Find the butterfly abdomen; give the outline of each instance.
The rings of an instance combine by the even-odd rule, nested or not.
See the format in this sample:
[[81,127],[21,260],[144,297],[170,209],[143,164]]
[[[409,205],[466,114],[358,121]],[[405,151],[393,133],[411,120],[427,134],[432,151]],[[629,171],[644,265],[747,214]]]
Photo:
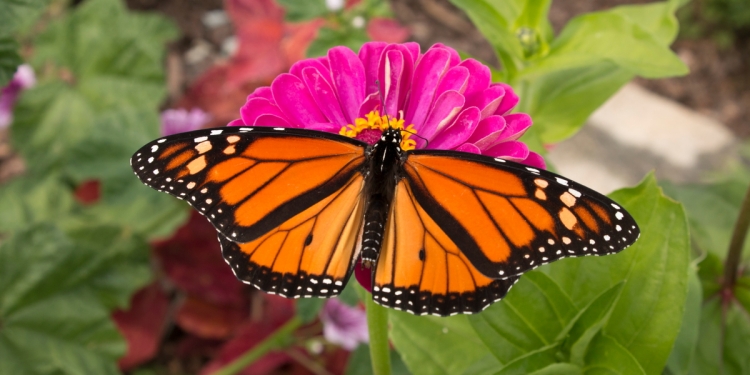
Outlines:
[[401,161],[401,135],[399,130],[390,129],[383,132],[380,141],[375,144],[368,154],[368,172],[365,185],[368,204],[365,212],[363,233],[361,247],[361,257],[364,265],[368,268],[376,263],[381,248],[387,220],[395,188]]

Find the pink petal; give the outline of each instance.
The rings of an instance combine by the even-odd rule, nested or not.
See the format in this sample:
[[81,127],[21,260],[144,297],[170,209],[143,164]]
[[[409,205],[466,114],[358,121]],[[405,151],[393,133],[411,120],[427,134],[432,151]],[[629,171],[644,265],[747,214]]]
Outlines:
[[312,124],[305,127],[305,129],[314,130],[325,132],[338,134],[342,127],[342,125],[333,123],[315,123],[317,124]]
[[500,86],[504,88],[505,92],[504,96],[500,104],[494,113],[503,115],[509,112],[512,108],[516,106],[519,101],[519,97],[510,86],[504,83],[497,83],[493,85]]
[[515,141],[510,141],[501,143],[500,143],[483,152],[484,155],[495,157],[500,157],[504,159],[520,162],[528,157],[529,153],[528,147],[523,142]]
[[264,98],[270,101],[273,101],[273,96],[271,88],[268,86],[263,86],[255,89],[252,93],[248,95],[247,100],[249,100],[253,98]]
[[421,49],[419,44],[415,42],[408,42],[398,45],[397,43],[396,46],[403,46],[409,53],[408,57],[409,55],[411,58],[411,62],[412,62],[411,66],[414,66],[416,63],[421,54]]
[[520,162],[523,163],[523,164],[542,169],[546,169],[546,164],[542,156],[535,152],[531,151],[530,150],[528,157],[522,161]]
[[511,115],[502,116],[505,120],[507,125],[500,136],[500,139],[504,141],[507,140],[516,140],[522,136],[528,128],[532,125],[532,119],[528,114],[522,113],[509,114]]
[[338,99],[333,89],[320,71],[312,67],[306,67],[302,72],[303,80],[322,113],[328,118],[329,122],[339,124],[339,128],[347,124]]
[[421,57],[415,69],[408,106],[407,105],[405,116],[405,122],[408,124],[413,124],[419,133],[434,99],[435,89],[441,78],[448,68],[451,56],[449,52],[441,48],[433,48]]
[[[433,139],[436,134],[452,123],[454,118],[460,111],[464,104],[464,97],[456,91],[447,91],[438,97],[427,118],[421,129],[418,129],[418,134],[428,139]],[[418,138],[417,144],[423,143],[424,141]]]
[[358,113],[358,117],[363,118],[372,111],[377,110],[381,111],[381,96],[379,92],[375,92],[368,95],[363,102],[360,107]]
[[[414,59],[412,53],[406,45],[394,44],[389,44],[383,51],[378,67],[378,78],[380,81],[380,91],[386,93],[386,76],[387,68],[391,69],[390,73],[391,79],[388,83],[394,87],[398,92],[397,109],[403,109],[406,98],[411,86],[414,67]],[[398,60],[402,62],[403,66],[400,70],[402,74],[398,75],[393,72],[394,67],[389,67],[388,64],[392,59],[396,59],[394,53],[400,53]],[[392,79],[398,76],[397,80]],[[386,107],[386,110],[393,108]]]
[[489,68],[476,60],[470,58],[460,63],[459,65],[468,69],[470,74],[466,89],[464,94],[467,98],[467,102],[475,99],[474,97],[482,92],[489,87],[491,79],[491,73]]
[[289,73],[294,75],[299,78],[303,79],[303,70],[307,68],[313,68],[317,70],[322,75],[326,78],[330,76],[330,71],[328,67],[321,62],[321,60],[313,59],[305,59],[299,61],[292,65],[290,69]]
[[478,95],[476,95],[469,101],[467,101],[467,106],[475,106],[479,107],[482,113],[482,119],[495,113],[505,93],[505,89],[501,86],[491,86]]
[[478,108],[474,107],[470,107],[461,111],[454,122],[446,128],[439,132],[428,144],[426,148],[435,149],[452,149],[465,142],[474,132],[480,120],[480,112]]
[[256,97],[248,100],[240,109],[241,118],[245,125],[254,125],[258,117],[265,114],[271,114],[283,118],[285,117],[282,111],[268,99]]
[[387,45],[387,43],[381,42],[368,42],[363,45],[359,51],[358,56],[364,66],[365,74],[365,93],[368,95],[378,90],[378,85],[374,82],[378,80],[378,68],[381,58],[382,51]]
[[450,67],[454,67],[460,63],[461,62],[461,58],[457,51],[455,49],[448,47],[441,43],[437,43],[428,48],[428,53],[430,49],[442,49],[448,51],[450,55]]
[[436,94],[438,96],[444,92],[451,90],[456,91],[459,93],[463,94],[467,85],[469,77],[469,72],[466,68],[457,66],[448,70],[441,80],[436,90]]
[[322,122],[328,122],[327,118],[321,113],[302,80],[291,74],[286,73],[279,75],[272,83],[271,88],[276,103],[279,108],[296,127],[303,127],[310,124]]
[[295,124],[291,124],[284,119],[280,117],[273,115],[264,114],[260,116],[256,119],[256,123],[248,125],[257,126],[273,127],[292,128],[297,128],[302,127]]
[[366,290],[371,293],[372,291],[372,270],[364,267],[359,259],[355,264],[354,271],[355,277],[362,287]]
[[241,118],[230,121],[227,125],[228,126],[247,126]]
[[[474,144],[482,150],[486,150],[498,141],[506,125],[505,119],[501,116],[490,116],[480,121],[475,131],[469,138],[468,142]],[[481,119],[481,112],[480,117]]]
[[340,46],[332,48],[328,52],[328,58],[331,68],[331,77],[343,110],[347,122],[353,124],[360,106],[365,97],[365,74],[364,67],[356,54],[346,47]]
[[481,154],[481,150],[475,145],[470,143],[465,143],[455,148],[455,151],[459,151],[464,152],[475,154]]
[[381,86],[384,99],[383,112],[389,114],[396,114],[401,104],[400,99],[405,97],[405,93],[408,89],[406,82],[405,76],[409,76],[409,72],[405,68],[406,61],[402,53],[399,51],[390,50],[385,53],[381,74],[382,80],[380,86]]

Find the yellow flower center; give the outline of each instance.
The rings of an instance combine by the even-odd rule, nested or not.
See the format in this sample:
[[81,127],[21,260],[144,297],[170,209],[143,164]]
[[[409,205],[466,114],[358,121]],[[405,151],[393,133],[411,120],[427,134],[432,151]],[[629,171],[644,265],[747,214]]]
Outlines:
[[404,128],[403,112],[399,112],[399,118],[395,118],[390,116],[381,116],[377,110],[369,112],[364,118],[357,118],[354,125],[349,124],[341,128],[339,134],[358,139],[373,144],[379,140],[383,131],[389,128],[400,129],[402,138],[400,146],[402,150],[406,151],[415,149],[417,143],[412,139],[409,138],[416,133],[413,123]]

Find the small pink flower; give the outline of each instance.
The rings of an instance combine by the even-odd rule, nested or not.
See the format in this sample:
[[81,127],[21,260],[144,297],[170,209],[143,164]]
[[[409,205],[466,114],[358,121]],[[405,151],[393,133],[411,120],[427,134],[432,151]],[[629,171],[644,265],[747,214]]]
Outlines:
[[417,43],[391,44],[380,42],[370,42],[363,45],[358,54],[343,46],[331,48],[326,57],[301,60],[292,66],[289,73],[279,75],[269,87],[258,88],[251,94],[240,111],[241,118],[230,122],[230,126],[240,125],[303,128],[344,134],[373,143],[383,128],[396,125],[417,134],[406,141],[411,144],[401,144],[404,149],[422,148],[455,150],[508,159],[541,168],[545,167],[543,159],[518,140],[532,124],[531,117],[522,113],[509,114],[519,99],[510,86],[502,83],[491,83],[490,69],[473,59],[462,60],[455,50],[438,43],[422,54]]
[[33,70],[27,63],[19,66],[12,80],[0,92],[0,129],[7,127],[12,121],[13,109],[18,97],[22,91],[35,85],[36,81],[35,75]]
[[166,136],[179,133],[197,130],[207,123],[212,118],[209,114],[198,108],[194,108],[189,111],[182,109],[167,109],[161,113],[161,132],[162,136]]
[[331,298],[325,302],[324,306],[320,313],[320,318],[323,323],[323,330],[324,336],[329,342],[337,344],[348,350],[353,350],[357,347],[359,343],[365,343],[369,342],[369,337],[365,311],[358,308],[348,306],[336,298]]

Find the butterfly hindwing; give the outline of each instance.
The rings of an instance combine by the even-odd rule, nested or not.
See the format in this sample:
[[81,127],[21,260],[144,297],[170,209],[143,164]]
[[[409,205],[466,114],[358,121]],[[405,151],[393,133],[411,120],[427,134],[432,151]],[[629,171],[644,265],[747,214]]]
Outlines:
[[222,235],[236,242],[248,242],[258,238],[340,189],[361,171],[364,160],[365,144],[342,136],[305,130],[258,127],[225,127],[178,134],[156,140],[141,148],[131,159],[131,165],[136,174],[146,185],[185,200],[208,219]]
[[223,255],[225,259],[239,279],[264,291],[292,298],[303,297],[330,297],[340,294],[351,273],[353,262],[356,258],[355,247],[362,224],[364,204],[362,197],[363,179],[362,175],[355,175],[345,186],[255,240],[245,243],[236,243],[219,234]]
[[415,200],[458,246],[462,252],[481,273],[491,278],[503,278],[517,276],[540,265],[565,257],[612,254],[623,250],[638,238],[639,230],[633,218],[612,200],[581,185],[552,173],[505,160],[464,153],[431,150],[411,152],[404,165],[404,176],[414,194]]
[[431,314],[445,316],[461,313],[473,313],[481,311],[492,303],[503,298],[518,278],[490,279],[477,270],[466,256],[444,231],[425,211],[424,207],[414,199],[414,195],[404,179],[397,185],[383,243],[374,276],[373,299],[379,304],[419,315]]

